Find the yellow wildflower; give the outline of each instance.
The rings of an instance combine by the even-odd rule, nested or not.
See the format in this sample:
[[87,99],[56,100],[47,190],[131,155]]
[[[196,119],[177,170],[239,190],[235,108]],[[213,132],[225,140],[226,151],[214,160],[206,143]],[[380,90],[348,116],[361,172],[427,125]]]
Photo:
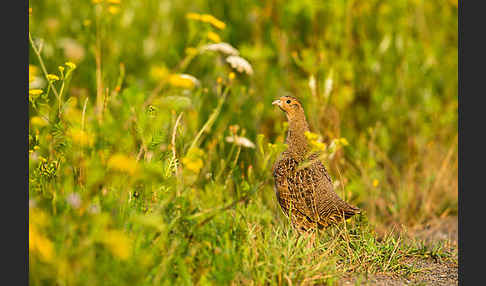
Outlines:
[[66,62],[65,65],[69,67],[71,69],[75,69],[76,68],[76,64],[75,64],[72,62]]
[[113,4],[119,4],[122,2],[119,0],[109,0],[106,2]]
[[307,139],[311,141],[314,141],[318,139],[319,137],[319,135],[315,133],[307,131],[304,133]]
[[73,124],[77,126],[80,126],[82,123],[82,112],[78,107],[77,109],[74,105],[70,105],[65,109],[64,113],[66,120]]
[[217,77],[217,83],[220,84],[224,81],[223,80],[221,77]]
[[219,35],[211,31],[209,31],[207,35],[208,39],[210,39],[212,41],[217,43],[221,42],[221,39]]
[[59,80],[59,77],[56,75],[52,74],[48,74],[47,77],[48,80],[51,81],[55,81]]
[[176,87],[188,88],[192,88],[199,84],[199,81],[194,77],[190,75],[184,74],[172,74],[169,78],[169,83],[172,85]]
[[127,235],[123,232],[118,230],[108,230],[102,239],[102,241],[105,245],[112,253],[115,256],[123,260],[127,260],[130,256],[132,251],[132,247],[131,242]]
[[70,129],[68,133],[68,134],[71,138],[73,142],[74,143],[80,146],[92,146],[94,143],[95,139],[93,134],[80,129]]
[[29,91],[29,95],[39,95],[43,93],[43,90],[41,89],[30,89]]
[[[40,227],[44,227],[48,222],[49,219],[46,213],[39,209],[33,208],[35,209],[29,209],[29,223],[31,223],[35,225]],[[46,159],[41,156],[40,157],[41,160],[46,161]]]
[[306,131],[305,133],[304,133],[310,144],[313,148],[321,151],[325,151],[327,147],[328,146],[324,143],[320,141],[320,137],[319,134],[314,133]]
[[112,156],[111,156],[107,163],[108,167],[108,168],[123,172],[126,172],[133,175],[136,172],[138,168],[138,162],[133,158],[127,156],[123,154],[116,154]]
[[104,0],[92,0],[92,3],[97,4],[102,2]]
[[187,13],[186,16],[186,18],[193,20],[201,20],[201,15],[196,13]]
[[199,173],[200,169],[202,168],[204,164],[202,159],[203,159],[204,154],[203,150],[200,149],[196,147],[194,147],[189,150],[187,154],[182,160],[184,167],[191,171],[195,173]]
[[189,55],[196,55],[198,53],[198,49],[197,49],[193,47],[189,47],[185,49],[186,54]]
[[376,179],[375,178],[372,182],[373,187],[377,187],[379,185],[379,181]]
[[235,73],[234,72],[230,72],[229,75],[229,79],[232,80],[235,78]]
[[348,146],[349,144],[346,138],[340,138],[339,140],[342,145],[344,146]]
[[226,24],[213,16],[209,14],[203,14],[191,13],[187,13],[186,16],[186,18],[203,22],[208,23],[221,30],[225,28]]
[[40,258],[44,261],[48,262],[52,261],[53,257],[53,253],[54,251],[52,242],[47,238],[40,234],[37,228],[32,224],[34,223],[29,223],[29,251],[36,252],[40,254]]
[[222,30],[223,29],[225,28],[226,24],[213,16],[208,14],[205,14],[201,15],[201,21],[204,22],[209,23],[215,27]]
[[29,65],[29,83],[30,83],[35,80],[35,76],[37,75],[38,69],[37,67],[33,65]]
[[152,66],[150,70],[150,77],[154,79],[155,80],[159,81],[165,78],[166,78],[169,73],[168,69],[164,66]]
[[120,7],[115,5],[110,5],[108,8],[108,12],[114,15],[114,14],[118,14],[120,10]]
[[328,146],[324,143],[316,141],[312,142],[312,145],[317,149],[323,151],[325,151],[327,147]]
[[35,116],[31,118],[31,125],[34,126],[43,127],[48,125],[48,122],[44,119],[38,116]]
[[46,226],[48,219],[47,214],[35,208],[29,208],[29,251],[40,253],[40,258],[45,261],[51,261],[53,257],[53,247],[52,243],[49,239],[45,237],[39,232],[39,228]]

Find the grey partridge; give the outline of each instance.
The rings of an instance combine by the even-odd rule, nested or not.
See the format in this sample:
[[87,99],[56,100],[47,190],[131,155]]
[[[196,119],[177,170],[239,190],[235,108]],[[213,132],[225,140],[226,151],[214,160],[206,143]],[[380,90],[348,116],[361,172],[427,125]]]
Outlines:
[[272,102],[273,105],[277,105],[286,114],[288,122],[288,131],[286,141],[288,148],[279,155],[272,168],[275,185],[276,195],[281,208],[286,216],[291,216],[292,225],[300,231],[319,228],[320,229],[334,225],[360,212],[359,208],[351,205],[340,198],[334,191],[332,181],[325,167],[319,159],[319,153],[311,153],[311,148],[307,141],[305,133],[309,128],[302,105],[296,98],[289,96],[283,96]]

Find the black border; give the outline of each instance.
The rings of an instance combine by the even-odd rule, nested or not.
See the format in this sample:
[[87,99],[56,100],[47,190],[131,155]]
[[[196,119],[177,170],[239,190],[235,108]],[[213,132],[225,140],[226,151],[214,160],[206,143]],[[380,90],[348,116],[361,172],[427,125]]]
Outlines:
[[[484,41],[485,16],[483,7],[478,7],[485,1],[467,1],[459,0],[458,11],[458,123],[459,142],[458,187],[459,252],[458,271],[459,285],[484,285],[484,246],[485,237],[483,231],[485,223],[483,219],[486,215],[484,213],[486,200],[481,196],[484,192],[484,164],[485,160],[484,151],[486,142],[483,138],[485,129],[484,125],[486,121],[484,118],[486,105],[481,103],[485,97],[485,91],[486,45]],[[465,1],[469,3],[464,6]]]
[[1,268],[2,274],[1,285],[28,285],[28,171],[28,61],[29,57],[28,34],[28,28],[29,18],[28,13],[29,1],[11,1],[4,3],[0,24],[2,28],[2,53],[3,58],[2,65],[2,97],[0,117],[3,129],[1,138],[3,155],[1,161],[3,178],[1,188],[3,206],[0,209],[2,248],[2,258],[4,262]]

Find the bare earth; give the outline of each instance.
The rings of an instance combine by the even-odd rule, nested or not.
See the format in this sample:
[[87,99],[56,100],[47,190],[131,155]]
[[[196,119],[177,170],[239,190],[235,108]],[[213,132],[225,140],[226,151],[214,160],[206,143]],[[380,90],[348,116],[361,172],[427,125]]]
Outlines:
[[442,241],[444,244],[444,248],[453,254],[452,259],[440,261],[430,258],[406,258],[405,263],[419,270],[417,272],[404,276],[394,275],[385,273],[368,275],[368,277],[362,277],[352,276],[342,278],[338,283],[338,285],[412,285],[438,285],[442,286],[449,285],[458,285],[458,253],[457,249],[458,235],[458,221],[457,217],[448,217],[433,221],[420,228],[409,230],[406,236],[409,241],[415,240],[418,241],[423,241],[426,245],[433,246]]

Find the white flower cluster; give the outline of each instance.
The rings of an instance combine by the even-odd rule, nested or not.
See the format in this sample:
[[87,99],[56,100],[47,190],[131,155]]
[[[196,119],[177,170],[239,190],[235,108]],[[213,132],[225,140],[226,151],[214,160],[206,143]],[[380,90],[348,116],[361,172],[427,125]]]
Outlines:
[[205,45],[201,47],[201,51],[213,51],[220,52],[224,54],[231,55],[235,55],[235,56],[239,55],[239,51],[229,44],[224,42],[219,42],[221,43],[209,44]]
[[233,143],[237,145],[249,148],[255,148],[255,144],[247,138],[246,137],[236,136],[229,136],[225,138],[226,140],[226,142]]
[[249,75],[251,75],[253,74],[253,70],[251,65],[250,65],[248,61],[243,58],[239,56],[230,56],[226,58],[226,61],[235,69],[240,73],[245,72]]

